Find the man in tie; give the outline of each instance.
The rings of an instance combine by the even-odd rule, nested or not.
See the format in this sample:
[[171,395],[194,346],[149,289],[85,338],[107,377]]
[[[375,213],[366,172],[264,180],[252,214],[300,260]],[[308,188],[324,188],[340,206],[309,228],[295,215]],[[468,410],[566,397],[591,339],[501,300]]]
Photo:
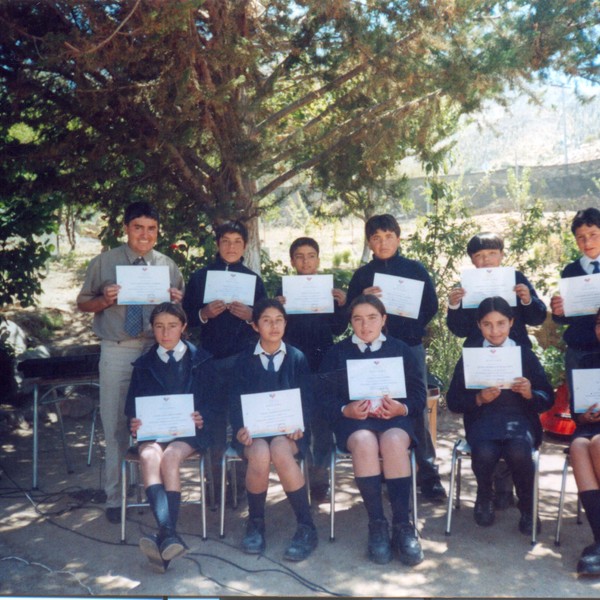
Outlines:
[[[560,295],[556,295],[551,298],[551,307],[553,322],[567,326],[563,334],[563,339],[566,345],[565,360],[565,368],[569,391],[572,395],[572,370],[581,367],[582,360],[589,354],[600,351],[600,344],[595,334],[595,314],[576,316],[565,316],[563,299]],[[600,273],[600,210],[590,207],[576,213],[571,224],[571,230],[582,256],[565,267],[561,273],[561,278],[566,278],[596,274]]]
[[171,302],[182,302],[184,283],[181,273],[172,259],[154,250],[159,230],[159,217],[155,208],[147,202],[133,202],[126,207],[124,215],[124,229],[126,240],[122,245],[100,254],[90,261],[83,285],[77,298],[77,306],[81,311],[94,313],[93,331],[101,339],[101,353],[99,367],[100,399],[100,411],[106,444],[104,488],[107,496],[105,515],[111,523],[120,523],[120,462],[126,451],[129,440],[124,412],[125,401],[132,371],[132,363],[154,343],[148,321],[153,305],[122,305],[117,302],[120,288],[116,281],[116,267],[131,265],[165,265],[169,267],[170,293]]

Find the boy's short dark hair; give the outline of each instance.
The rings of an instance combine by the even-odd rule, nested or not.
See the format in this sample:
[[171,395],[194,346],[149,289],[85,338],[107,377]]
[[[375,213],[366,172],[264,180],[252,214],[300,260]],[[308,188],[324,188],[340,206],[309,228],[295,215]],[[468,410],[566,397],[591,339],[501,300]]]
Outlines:
[[387,214],[375,215],[368,219],[365,225],[365,235],[368,241],[372,235],[376,233],[377,230],[394,232],[400,238],[400,227],[395,217],[387,212]]
[[472,237],[467,244],[467,252],[469,256],[472,256],[479,251],[493,249],[503,251],[504,249],[504,243],[502,237],[495,233],[489,232],[481,232]]
[[302,246],[309,246],[316,250],[318,256],[320,251],[319,245],[316,240],[310,237],[299,237],[292,242],[289,249],[290,258],[293,259],[295,251]]
[[159,214],[155,207],[149,203],[144,201],[137,201],[132,203],[131,203],[126,207],[124,215],[124,221],[125,225],[129,225],[132,220],[143,217],[150,218],[159,222]]
[[245,225],[241,221],[237,220],[230,220],[222,223],[216,226],[215,231],[216,240],[218,243],[222,236],[228,233],[236,233],[240,235],[243,239],[246,245],[248,241],[248,231]]
[[257,324],[262,314],[269,308],[274,308],[280,312],[283,316],[287,323],[287,314],[284,305],[278,300],[274,298],[265,297],[258,301],[256,305],[253,307],[252,316],[252,323]]
[[577,229],[583,225],[590,226],[596,225],[600,229],[600,210],[593,207],[589,207],[589,208],[578,211],[575,215],[572,221],[571,228],[573,235],[575,235]]

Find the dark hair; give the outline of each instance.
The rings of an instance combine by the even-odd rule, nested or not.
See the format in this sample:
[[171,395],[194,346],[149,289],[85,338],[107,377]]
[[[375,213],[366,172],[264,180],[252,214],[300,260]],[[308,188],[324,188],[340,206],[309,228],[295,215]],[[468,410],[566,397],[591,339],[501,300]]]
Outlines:
[[310,237],[299,237],[292,242],[289,249],[290,258],[293,259],[294,257],[294,253],[299,247],[304,246],[309,246],[316,250],[318,256],[320,251],[319,245],[316,240]]
[[489,232],[482,232],[473,236],[469,241],[467,245],[467,252],[470,257],[479,251],[491,249],[503,251],[504,249],[504,243],[502,237],[495,233]]
[[218,225],[215,229],[215,234],[217,243],[221,238],[221,237],[227,233],[235,233],[239,234],[243,239],[245,245],[248,241],[248,231],[245,225],[241,221],[237,220],[233,220],[231,221],[227,221]]
[[287,314],[283,305],[280,301],[274,298],[261,298],[253,308],[252,315],[252,320],[254,324],[257,324],[260,318],[267,308],[274,308],[278,310],[283,316],[287,323]]
[[147,202],[142,201],[138,201],[130,204],[126,207],[124,215],[124,222],[127,226],[132,220],[143,217],[150,218],[159,222],[159,216],[158,212],[154,206]]
[[183,325],[187,325],[187,316],[184,310],[180,304],[173,303],[169,302],[163,302],[155,307],[152,312],[150,316],[150,324],[153,325],[156,317],[161,314],[168,314],[176,317],[180,320]]
[[395,217],[387,212],[387,214],[375,215],[368,219],[365,225],[365,235],[368,241],[372,235],[376,233],[377,230],[394,232],[400,238],[400,227]]
[[588,226],[592,226],[594,225],[600,228],[600,210],[593,207],[591,207],[586,209],[578,211],[575,215],[572,221],[571,228],[573,235],[575,235],[578,228],[584,225]]
[[[355,307],[361,304],[368,304],[373,307],[379,312],[382,317],[386,316],[386,311],[385,306],[381,300],[376,296],[372,294],[360,294],[359,296],[355,297],[348,307],[348,316],[350,320]],[[384,324],[382,331],[387,334],[387,325]]]
[[478,324],[488,313],[496,311],[509,319],[514,319],[514,311],[507,301],[503,298],[498,296],[490,297],[483,299],[477,308],[476,319]]

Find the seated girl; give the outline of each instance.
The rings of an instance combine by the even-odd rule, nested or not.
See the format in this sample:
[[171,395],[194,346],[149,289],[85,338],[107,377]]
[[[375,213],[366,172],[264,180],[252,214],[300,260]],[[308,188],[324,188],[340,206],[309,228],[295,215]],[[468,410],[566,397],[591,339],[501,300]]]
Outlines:
[[[334,382],[330,394],[323,398],[325,413],[334,432],[337,446],[341,451],[351,453],[356,483],[369,518],[367,554],[370,560],[378,564],[388,564],[394,552],[401,562],[412,567],[424,560],[422,550],[409,516],[411,481],[410,449],[414,442],[414,420],[422,416],[426,400],[426,392],[420,368],[409,346],[403,342],[385,334],[386,311],[382,302],[375,295],[358,295],[349,306],[350,323],[354,333],[332,347],[325,356],[321,366],[323,378],[332,378]],[[371,399],[350,400],[347,372],[347,359],[389,358],[402,356],[406,391],[406,398],[393,398],[383,394],[380,406],[372,408]],[[382,497],[382,474],[385,479],[392,512],[392,534],[390,540],[389,525],[384,513]]]
[[190,416],[196,427],[196,436],[176,438],[171,441],[144,441],[138,444],[138,450],[145,492],[158,526],[158,534],[142,537],[139,543],[140,549],[147,557],[153,569],[164,573],[172,559],[182,555],[187,551],[187,546],[176,531],[176,527],[181,497],[180,464],[195,451],[203,452],[211,445],[206,425],[211,418],[209,406],[210,386],[209,354],[181,338],[187,326],[186,315],[180,305],[166,302],[156,306],[151,315],[150,320],[156,342],[152,348],[133,363],[133,373],[127,397],[125,410],[131,435],[134,439],[143,422],[136,415],[136,397],[193,393],[195,411]]
[[[306,456],[309,443],[310,406],[312,402],[312,393],[310,385],[310,372],[307,360],[301,351],[282,341],[288,316],[279,300],[267,299],[260,300],[253,310],[253,327],[259,335],[259,342],[241,353],[235,362],[229,409],[233,440],[232,444],[240,456],[247,460],[246,487],[249,510],[246,534],[242,542],[242,549],[249,554],[257,554],[263,552],[266,546],[265,533],[265,507],[271,463],[273,464],[296,517],[297,529],[284,555],[286,560],[299,561],[306,559],[316,547],[318,542],[317,532],[312,518],[305,479],[297,461],[298,457]],[[305,431],[297,430],[291,433],[265,437],[253,437],[253,433],[244,424],[240,395],[300,388]]]
[[[554,392],[538,359],[530,348],[521,346],[522,377],[516,378],[509,389],[490,387],[483,389],[466,389],[463,358],[457,363],[447,395],[447,404],[451,411],[463,414],[466,439],[471,448],[471,465],[477,481],[477,496],[474,511],[474,519],[479,526],[491,526],[495,519],[493,488],[493,476],[495,467],[501,458],[505,460],[511,472],[518,498],[518,507],[520,511],[519,529],[523,534],[531,535],[533,531],[533,493],[535,468],[531,452],[540,445],[542,440],[542,428],[538,414],[549,409],[553,403]],[[513,323],[513,310],[505,299],[497,296],[483,299],[477,310],[476,319],[482,337],[474,339],[464,346],[477,347],[502,347],[517,346],[516,342],[508,337]],[[536,527],[539,532],[542,523],[538,520]]]
[[[571,397],[571,412],[576,422],[576,428],[573,434],[570,449],[570,459],[576,482],[579,496],[594,537],[594,543],[585,547],[577,565],[577,574],[587,576],[600,576],[600,405],[594,404],[582,413],[576,413],[573,400]],[[600,369],[600,353],[592,353],[582,359],[580,367]],[[595,318],[595,334],[600,342],[600,309]]]

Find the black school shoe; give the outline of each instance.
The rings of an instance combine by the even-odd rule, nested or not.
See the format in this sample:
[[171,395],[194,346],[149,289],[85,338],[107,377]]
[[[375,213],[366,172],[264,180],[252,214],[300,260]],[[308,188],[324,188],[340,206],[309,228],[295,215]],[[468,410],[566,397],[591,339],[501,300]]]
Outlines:
[[429,501],[434,502],[440,503],[444,502],[447,498],[447,493],[440,480],[434,480],[436,481],[423,483],[420,488],[422,498]]
[[260,518],[249,518],[247,523],[246,534],[242,541],[242,550],[248,554],[259,554],[264,551],[266,547],[265,534],[265,526],[264,519]]
[[164,538],[160,545],[160,554],[163,560],[169,562],[176,558],[184,555],[188,550],[188,548],[181,538],[176,534],[174,533]]
[[[530,536],[533,534],[533,517],[532,513],[528,512],[522,512],[519,522],[519,530],[522,534]],[[536,534],[539,534],[541,530],[541,521],[538,516],[536,527]]]
[[600,576],[600,542],[596,542],[584,548],[584,549],[577,564],[577,574],[581,576]]
[[485,527],[491,526],[495,520],[495,513],[493,500],[489,499],[478,499],[475,504],[474,511],[474,519],[478,526]]
[[386,564],[390,562],[392,558],[392,554],[388,522],[384,519],[369,522],[368,528],[369,530],[368,541],[368,559],[377,564]]
[[121,507],[109,507],[105,509],[105,514],[106,518],[109,522],[113,524],[117,524],[121,523]]
[[148,536],[144,536],[140,539],[139,544],[140,549],[145,556],[146,556],[153,571],[160,573],[166,572],[169,562],[164,560],[161,555],[158,536],[154,535],[150,535]]
[[393,524],[392,533],[391,545],[394,553],[401,562],[408,566],[415,566],[422,562],[424,558],[421,546],[417,538],[414,527],[411,523],[402,523],[398,524]]
[[284,553],[284,559],[297,562],[307,559],[318,545],[318,538],[316,528],[305,524],[299,524],[289,546]]

